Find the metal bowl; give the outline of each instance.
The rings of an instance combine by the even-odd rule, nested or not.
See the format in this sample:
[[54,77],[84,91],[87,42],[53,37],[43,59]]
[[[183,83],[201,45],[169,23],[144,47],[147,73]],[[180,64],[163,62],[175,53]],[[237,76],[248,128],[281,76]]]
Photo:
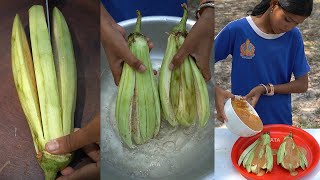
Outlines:
[[[117,92],[117,87],[114,83],[113,77],[106,58],[103,48],[101,46],[101,143],[101,168],[101,179],[118,179],[116,180],[128,179],[213,179],[213,173],[214,132],[213,103],[213,78],[208,84],[208,88],[210,97],[211,115],[209,122],[205,128],[201,128],[197,125],[187,128],[178,127],[172,128],[166,121],[162,119],[160,131],[156,138],[143,145],[139,145],[133,149],[129,149],[121,143],[116,125],[115,114],[115,103]],[[181,17],[157,16],[142,17],[142,33],[151,39],[155,46],[151,51],[151,58],[153,69],[158,70],[160,69],[161,64],[167,44],[168,32],[180,21]],[[119,23],[126,31],[128,35],[133,30],[137,19],[131,19]],[[196,21],[188,20],[187,25],[188,31]]]

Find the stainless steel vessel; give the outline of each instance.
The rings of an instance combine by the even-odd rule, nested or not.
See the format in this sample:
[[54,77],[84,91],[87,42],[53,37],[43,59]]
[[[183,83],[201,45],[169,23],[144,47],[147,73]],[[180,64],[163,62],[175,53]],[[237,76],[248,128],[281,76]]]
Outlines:
[[[166,121],[162,120],[160,132],[156,138],[145,144],[137,147],[133,149],[129,149],[122,145],[116,126],[115,113],[115,103],[117,92],[117,86],[115,86],[112,74],[107,62],[103,48],[101,48],[101,144],[101,179],[114,179],[118,180],[127,179],[171,179],[175,180],[200,179],[213,179],[214,147],[214,125],[213,110],[214,106],[213,99],[213,55],[211,62],[212,80],[208,83],[211,111],[211,116],[206,128],[201,128],[197,126],[186,128],[178,127],[176,128],[170,127]],[[157,16],[142,17],[142,33],[151,39],[155,46],[151,51],[151,57],[153,69],[159,71],[167,44],[168,32],[180,21],[181,17]],[[128,35],[132,31],[135,25],[136,19],[131,19],[119,23],[126,31]],[[196,21],[187,20],[187,29],[189,30]]]

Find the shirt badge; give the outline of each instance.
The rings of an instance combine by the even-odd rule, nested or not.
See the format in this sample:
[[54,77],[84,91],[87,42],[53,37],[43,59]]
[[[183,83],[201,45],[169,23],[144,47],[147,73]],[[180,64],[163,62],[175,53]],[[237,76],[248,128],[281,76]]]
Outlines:
[[252,59],[255,55],[255,48],[253,44],[251,43],[249,39],[247,39],[240,47],[240,54],[242,58],[247,59]]

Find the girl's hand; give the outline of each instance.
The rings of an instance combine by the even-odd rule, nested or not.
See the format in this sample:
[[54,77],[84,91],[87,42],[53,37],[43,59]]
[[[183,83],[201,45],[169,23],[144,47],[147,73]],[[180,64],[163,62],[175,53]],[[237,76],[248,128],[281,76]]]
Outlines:
[[217,113],[217,119],[222,122],[227,121],[227,118],[224,112],[224,107],[225,101],[229,98],[233,98],[235,97],[231,92],[224,90],[223,89],[219,87],[215,87],[215,105]]
[[265,91],[266,91],[264,87],[260,85],[259,85],[255,87],[245,96],[243,98],[249,102],[254,108],[257,103],[261,95],[265,93]]

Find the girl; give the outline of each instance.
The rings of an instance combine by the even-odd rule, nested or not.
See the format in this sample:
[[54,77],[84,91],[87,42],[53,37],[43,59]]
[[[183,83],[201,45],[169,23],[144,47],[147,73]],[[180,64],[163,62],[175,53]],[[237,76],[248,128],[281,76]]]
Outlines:
[[[214,43],[215,47],[215,61],[217,62],[226,58],[229,54],[232,55],[231,89],[233,94],[224,90],[216,86],[216,107],[219,120],[227,120],[223,110],[225,99],[234,97],[234,94],[243,96],[247,100],[254,106],[264,124],[287,124],[292,125],[291,93],[301,93],[306,91],[308,87],[308,73],[310,69],[305,56],[303,42],[300,31],[295,27],[304,21],[312,13],[313,4],[313,0],[262,0],[253,10],[250,16],[229,23],[217,36]],[[290,81],[293,73],[295,80]]]

